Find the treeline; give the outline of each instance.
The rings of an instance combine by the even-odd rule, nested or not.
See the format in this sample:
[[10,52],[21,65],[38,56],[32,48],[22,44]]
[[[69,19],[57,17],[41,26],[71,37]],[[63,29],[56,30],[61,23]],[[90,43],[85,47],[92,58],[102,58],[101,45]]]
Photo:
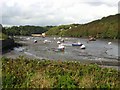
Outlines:
[[47,31],[52,27],[54,26],[47,26],[43,27],[39,26],[31,26],[27,25],[25,26],[19,26],[5,27],[3,28],[2,31],[4,33],[7,35],[11,36],[18,35],[28,36],[34,33],[35,34],[39,33],[40,34]]
[[86,24],[76,24],[66,25],[62,25],[51,28],[49,29],[51,30],[47,31],[47,35],[56,35],[63,36],[78,37],[84,37],[93,36],[97,38],[109,38],[113,39],[113,38],[115,39],[120,38],[118,31],[118,25],[120,22],[118,18],[120,17],[120,14],[115,14],[117,15],[111,15],[107,17],[103,17],[102,19],[96,20]]
[[2,28],[2,32],[9,36],[19,35],[28,36],[34,33],[35,34],[39,33],[40,34],[44,32],[46,32],[46,34],[51,36],[52,35],[64,36],[73,37],[85,37],[92,36],[98,38],[107,38],[116,39],[120,38],[120,36],[118,32],[118,27],[120,22],[119,20],[120,14],[115,14],[117,15],[111,15],[107,17],[103,17],[102,19],[97,20],[84,24],[72,24],[68,25],[52,26],[43,26],[45,27],[39,26],[28,26],[30,25],[22,26],[18,26],[6,27]]

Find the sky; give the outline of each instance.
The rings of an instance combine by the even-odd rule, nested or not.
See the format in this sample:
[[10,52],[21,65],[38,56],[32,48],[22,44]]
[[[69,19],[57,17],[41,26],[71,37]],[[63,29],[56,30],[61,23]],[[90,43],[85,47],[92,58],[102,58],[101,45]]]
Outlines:
[[114,15],[118,13],[118,4],[119,0],[1,0],[0,7],[0,8],[2,12],[0,12],[0,18],[1,16],[0,22],[1,22],[3,26],[23,25],[27,25],[46,26],[51,26],[49,25],[55,26],[53,25],[71,24],[75,23],[78,24],[82,24],[90,22],[94,20],[100,19],[103,17],[109,16],[110,15]]

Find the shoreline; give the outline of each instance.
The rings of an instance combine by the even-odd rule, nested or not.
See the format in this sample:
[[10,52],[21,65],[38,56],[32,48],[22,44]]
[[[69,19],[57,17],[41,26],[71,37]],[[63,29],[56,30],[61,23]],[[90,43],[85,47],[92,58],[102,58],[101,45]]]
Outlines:
[[[96,56],[95,60],[93,59],[85,59],[71,58],[71,60],[68,58],[65,59],[66,58],[64,57],[62,58],[61,59],[63,59],[64,58],[64,60],[62,60],[60,61],[78,61],[88,63],[97,63],[99,65],[109,66],[107,67],[112,66],[114,67],[119,66],[120,62],[119,63],[118,59],[114,58],[116,59],[112,58],[114,59],[110,58],[111,59],[107,58],[109,59],[105,58],[97,58]],[[2,55],[4,56],[8,57],[7,56],[12,58],[16,58],[20,56],[21,55],[22,57],[22,55],[28,57],[32,58],[33,59],[37,58],[42,59],[48,59],[52,60],[54,60],[52,59],[57,60],[55,56],[55,58],[53,57],[46,56],[47,57],[45,58],[45,56],[43,54],[39,54],[41,55],[38,54],[38,55],[34,53],[35,52],[30,53],[32,52],[29,53],[29,51],[25,51],[21,53],[22,52],[15,52],[12,48],[10,52],[8,49],[8,52]],[[32,43],[30,42],[32,41],[24,41],[27,43],[25,43],[29,48],[29,46],[33,47]],[[40,45],[41,44],[42,46],[41,40],[38,44]],[[25,40],[22,40],[18,41],[18,43],[22,41],[23,41]],[[74,38],[72,39],[78,39],[76,38],[72,37]],[[105,41],[109,39],[104,39]],[[84,38],[79,38],[82,39],[86,39]],[[30,37],[32,36],[28,36],[26,37]],[[47,37],[48,39],[51,37]],[[58,57],[58,60],[60,60],[60,59]],[[36,48],[37,43],[35,46]],[[15,54],[18,53],[19,55]],[[54,37],[53,35],[52,39]],[[65,37],[68,38],[70,37]],[[54,53],[56,52],[51,52]],[[24,38],[26,38],[25,36]],[[65,38],[64,36],[63,38]],[[50,55],[52,55],[51,53]]]

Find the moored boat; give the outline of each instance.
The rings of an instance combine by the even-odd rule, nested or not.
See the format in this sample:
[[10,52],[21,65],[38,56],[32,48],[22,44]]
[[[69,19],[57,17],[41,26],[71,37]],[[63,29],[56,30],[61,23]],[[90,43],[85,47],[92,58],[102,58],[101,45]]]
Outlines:
[[72,46],[82,46],[82,43],[78,42],[79,43],[73,43]]
[[86,48],[85,45],[83,45],[79,48],[84,49]]
[[58,47],[58,50],[63,51],[64,51],[65,47],[64,46],[60,44]]

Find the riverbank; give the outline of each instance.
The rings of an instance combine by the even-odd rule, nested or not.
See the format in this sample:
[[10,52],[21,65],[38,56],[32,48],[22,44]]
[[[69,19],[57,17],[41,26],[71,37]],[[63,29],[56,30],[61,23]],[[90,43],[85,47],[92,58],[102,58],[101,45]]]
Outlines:
[[96,64],[83,64],[79,62],[75,61],[71,62],[72,61],[64,61],[46,60],[34,59],[30,59],[22,57],[19,57],[15,59],[7,58],[2,58],[2,73],[3,79],[2,77],[3,88],[120,88],[119,83],[120,85],[118,74],[120,72],[111,68],[102,68],[100,67]]
[[[46,38],[38,37],[34,37],[26,36],[28,37],[22,36],[18,37],[16,36],[14,40],[16,40],[14,41],[23,45],[22,47],[16,47],[12,50],[7,53],[3,54],[3,56],[11,58],[17,58],[19,56],[24,56],[31,59],[38,59],[45,60],[43,59],[50,60],[58,60],[67,61],[65,60],[74,61],[78,61],[84,63],[95,63],[102,66],[108,67],[112,67],[118,69],[118,68],[120,61],[118,61],[118,42],[114,42],[114,40],[110,41],[112,42],[111,45],[108,45],[108,42],[111,40],[99,40],[87,42],[88,39],[79,38],[61,37],[61,38],[65,40],[63,44],[65,45],[65,51],[63,52],[56,52],[55,50],[58,46],[57,42],[59,39],[59,37],[44,37]],[[80,47],[74,47],[70,44],[77,42],[79,42],[78,41],[82,43],[86,46],[86,49],[84,50],[80,49]],[[52,42],[49,43],[44,43],[44,40],[48,40]],[[34,40],[37,40],[37,43],[34,43]]]

